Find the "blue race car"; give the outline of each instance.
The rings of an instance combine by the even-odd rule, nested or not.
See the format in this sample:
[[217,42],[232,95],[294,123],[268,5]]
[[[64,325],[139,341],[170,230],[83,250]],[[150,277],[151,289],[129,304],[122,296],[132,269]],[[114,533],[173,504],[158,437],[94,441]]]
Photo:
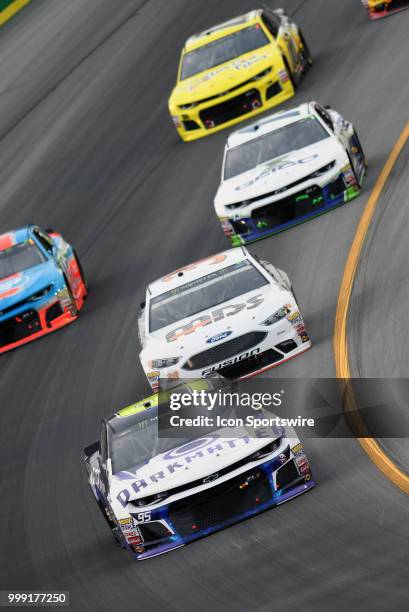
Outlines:
[[72,247],[66,243],[61,235],[51,230],[44,231],[33,224],[24,228],[10,231],[0,236],[0,354],[8,351],[69,324],[77,318],[87,295],[87,287],[80,263]]

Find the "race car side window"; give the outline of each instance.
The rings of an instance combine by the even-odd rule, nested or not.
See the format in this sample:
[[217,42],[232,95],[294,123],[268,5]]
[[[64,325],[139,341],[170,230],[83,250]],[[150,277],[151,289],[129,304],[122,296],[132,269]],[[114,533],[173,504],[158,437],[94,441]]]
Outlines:
[[272,13],[265,11],[263,11],[262,15],[262,19],[264,24],[275,39],[277,37],[281,23],[278,17]]
[[315,108],[316,111],[320,117],[324,122],[331,130],[332,131],[334,131],[334,125],[331,117],[327,111],[322,107],[316,103]]
[[100,455],[102,463],[105,463],[107,458],[107,436],[106,425],[103,421],[101,424],[100,449]]
[[34,227],[33,232],[37,239],[43,247],[47,252],[52,253],[53,251],[53,243],[50,238],[43,233],[39,228],[35,228]]

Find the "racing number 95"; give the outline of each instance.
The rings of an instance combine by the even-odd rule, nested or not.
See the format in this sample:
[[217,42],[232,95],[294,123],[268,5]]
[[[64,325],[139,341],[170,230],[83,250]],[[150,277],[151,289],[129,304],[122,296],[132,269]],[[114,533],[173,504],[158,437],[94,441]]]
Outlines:
[[151,520],[151,512],[149,511],[144,511],[146,512],[141,512],[136,515],[137,522],[140,523],[150,522]]

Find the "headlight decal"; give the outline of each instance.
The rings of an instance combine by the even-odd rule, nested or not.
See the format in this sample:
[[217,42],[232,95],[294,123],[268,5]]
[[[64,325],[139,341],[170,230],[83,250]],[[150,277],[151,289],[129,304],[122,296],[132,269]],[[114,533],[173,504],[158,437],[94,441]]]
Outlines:
[[282,307],[275,312],[269,317],[261,323],[261,325],[268,326],[270,326],[284,319],[290,315],[291,311],[291,306],[287,304]]

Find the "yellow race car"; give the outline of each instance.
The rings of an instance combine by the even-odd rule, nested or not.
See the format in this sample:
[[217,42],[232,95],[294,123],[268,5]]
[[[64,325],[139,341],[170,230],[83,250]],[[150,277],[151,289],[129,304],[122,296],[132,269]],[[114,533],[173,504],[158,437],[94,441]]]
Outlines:
[[362,3],[367,10],[371,19],[379,19],[386,16],[404,9],[409,8],[409,0],[362,0]]
[[272,10],[266,8],[251,12],[209,29],[188,39],[182,52],[176,84],[169,100],[169,110],[174,124],[181,138],[186,141],[194,140],[228,127],[277,105],[292,97],[303,75],[312,64],[312,57],[300,28],[288,17],[282,9]]

